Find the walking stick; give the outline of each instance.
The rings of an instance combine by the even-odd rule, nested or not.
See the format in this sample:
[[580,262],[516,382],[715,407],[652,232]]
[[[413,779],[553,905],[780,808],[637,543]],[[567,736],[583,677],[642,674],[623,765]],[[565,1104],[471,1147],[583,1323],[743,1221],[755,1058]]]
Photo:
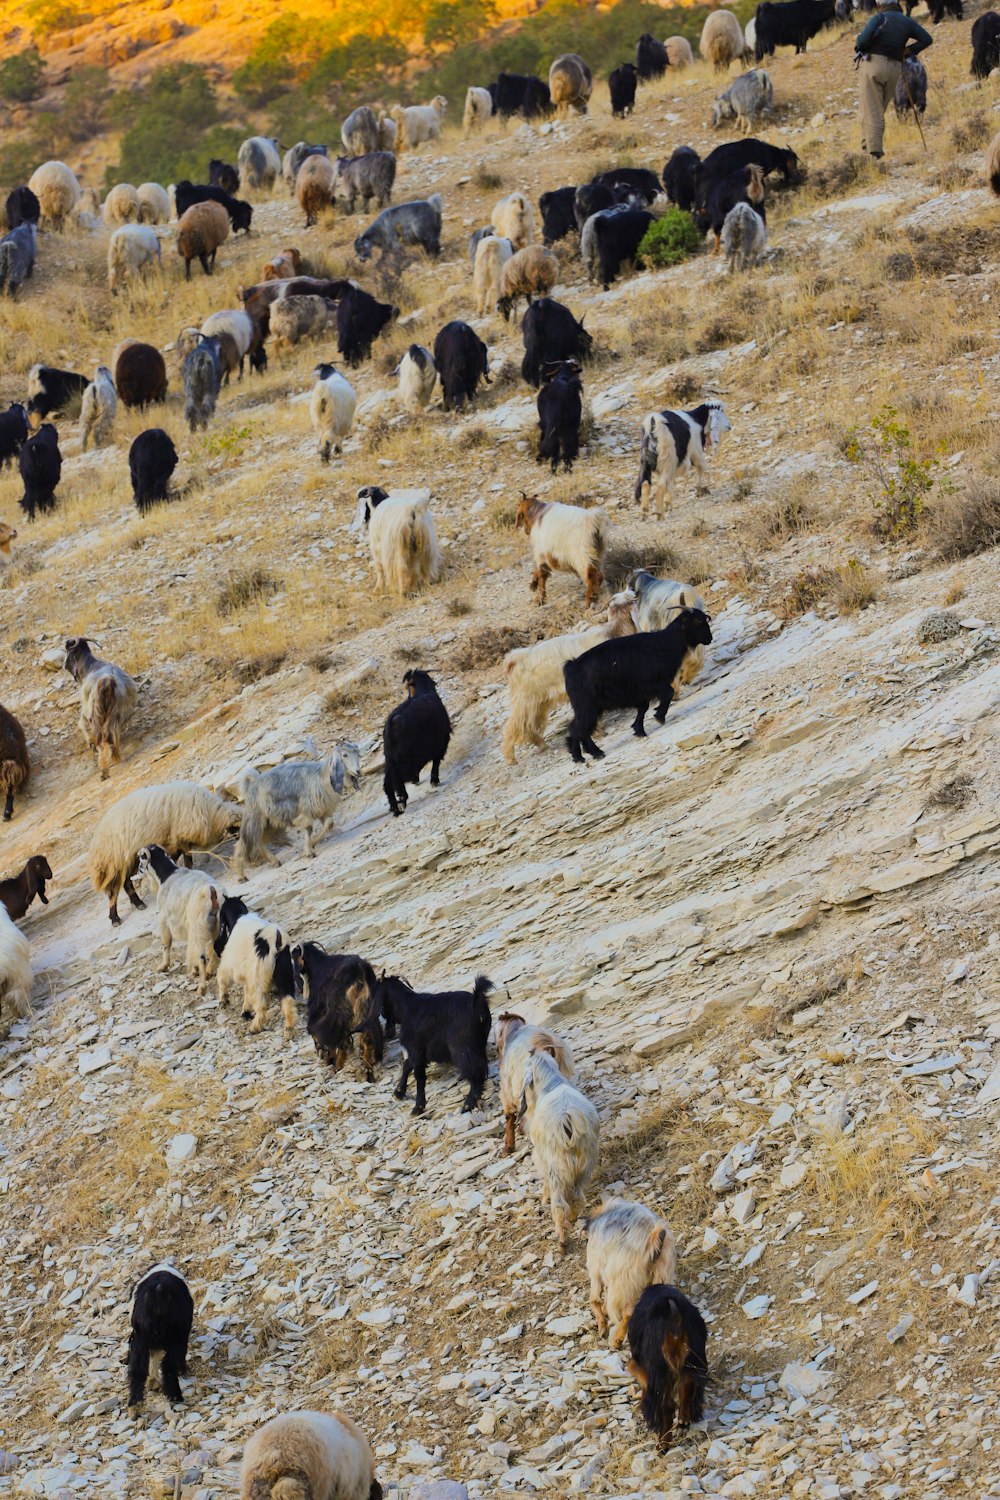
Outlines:
[[904,59],[901,77],[908,100],[918,129],[925,153],[929,154],[926,140],[918,112],[916,107],[905,71],[905,59]]

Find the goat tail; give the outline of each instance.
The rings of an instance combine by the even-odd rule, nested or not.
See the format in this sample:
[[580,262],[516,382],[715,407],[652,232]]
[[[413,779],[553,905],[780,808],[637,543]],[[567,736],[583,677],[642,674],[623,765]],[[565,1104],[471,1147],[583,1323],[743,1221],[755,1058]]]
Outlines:
[[259,810],[247,801],[240,826],[239,845],[244,855],[252,861],[256,860],[259,854],[264,830],[264,820]]
[[594,557],[599,560],[603,555],[607,541],[607,533],[609,525],[609,518],[602,509],[595,509],[591,514],[591,539]]
[[12,759],[0,760],[0,793],[5,794],[10,791],[18,791],[26,778],[25,768],[20,761]]
[[476,976],[473,992],[474,996],[477,1001],[484,1001],[489,995],[495,991],[497,987],[487,976],[481,974]]

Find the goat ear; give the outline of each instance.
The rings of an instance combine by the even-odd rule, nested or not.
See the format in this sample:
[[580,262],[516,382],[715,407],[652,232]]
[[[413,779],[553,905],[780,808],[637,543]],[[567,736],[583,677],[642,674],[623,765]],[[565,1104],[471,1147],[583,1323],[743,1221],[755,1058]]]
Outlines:
[[647,1244],[649,1262],[651,1266],[657,1262],[663,1251],[668,1231],[665,1226],[651,1232]]

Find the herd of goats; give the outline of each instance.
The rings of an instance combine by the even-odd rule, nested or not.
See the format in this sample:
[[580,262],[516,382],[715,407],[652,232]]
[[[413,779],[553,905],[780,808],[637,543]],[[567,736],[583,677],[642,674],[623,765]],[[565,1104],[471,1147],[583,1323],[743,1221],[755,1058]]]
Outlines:
[[[525,1129],[559,1244],[565,1250],[599,1157],[599,1114],[576,1080],[566,1040],[509,1012],[492,1018],[484,975],[467,991],[421,993],[357,955],[330,954],[317,942],[295,943],[191,859],[233,841],[232,871],[242,881],[248,865],[278,862],[268,837],[299,829],[309,857],[316,837],[331,830],[344,789],[360,784],[359,747],[347,742],[324,758],[243,772],[236,803],[190,781],[136,789],[107,808],[94,830],[87,868],[116,925],[120,891],[142,908],[134,878],[154,889],[164,972],[177,944],[201,995],[214,977],[221,1006],[237,991],[252,1032],[263,1030],[273,997],[291,1035],[301,998],[317,1054],[339,1072],[356,1047],[366,1080],[374,1082],[388,1041],[398,1037],[403,1059],[396,1098],[415,1080],[414,1115],[424,1112],[427,1065],[449,1065],[469,1088],[462,1109],[478,1107],[488,1079],[488,1036],[495,1035],[506,1154]],[[590,278],[607,287],[636,256],[663,195],[724,245],[732,266],[755,264],[766,247],[765,181],[774,175],[793,188],[804,175],[795,153],[747,134],[772,109],[773,85],[762,68],[749,68],[714,102],[713,123],[735,120],[744,134],[701,158],[687,145],[676,148],[662,172],[624,167],[540,196],[541,244],[531,201],[518,191],[502,199],[469,245],[477,312],[509,315],[524,296],[522,376],[539,391],[539,459],[569,468],[579,455],[583,370],[594,341],[570,310],[550,296],[560,277],[554,245],[576,236]],[[160,227],[176,213],[178,256],[211,274],[218,247],[252,224],[252,202],[284,179],[310,224],[333,206],[381,210],[355,242],[356,259],[441,252],[442,198],[391,205],[397,154],[440,136],[446,100],[384,112],[361,105],[341,127],[346,157],[300,142],[281,158],[276,140],[251,136],[234,166],[213,159],[206,183],[119,185],[97,206],[64,163],[47,162],[7,197],[0,286],[14,295],[34,271],[38,224],[55,231],[70,223],[109,225],[108,284],[116,294],[161,261]],[[703,599],[688,585],[635,570],[607,606],[607,620],[508,653],[503,664],[511,703],[501,748],[512,765],[519,744],[542,748],[551,711],[569,702],[568,749],[575,761],[604,754],[593,738],[602,714],[629,708],[638,737],[651,704],[661,725],[676,693],[699,673],[713,633]],[[628,1339],[644,1419],[666,1448],[674,1427],[701,1419],[707,1373],[705,1320],[675,1285],[675,1243],[667,1222],[642,1204],[614,1198],[584,1220],[592,1312],[614,1349]],[[231,375],[264,369],[272,351],[318,336],[334,320],[340,359],[355,368],[399,314],[352,281],[305,275],[301,254],[289,246],[266,264],[262,281],[242,291],[243,308],[218,311],[176,341],[190,429],[206,426]],[[91,377],[39,363],[29,373],[27,397],[0,415],[0,464],[19,462],[27,518],[54,508],[62,468],[55,417],[79,404],[81,445],[110,443],[118,404],[144,410],[167,399],[167,365],[156,347],[130,338]],[[310,1411],[277,1416],[248,1441],[242,1468],[243,1500],[379,1500],[370,1444],[349,1417]],[[361,488],[354,528],[366,531],[378,584],[402,596],[438,579],[442,567],[428,491]],[[194,1308],[189,1286],[174,1265],[158,1264],[134,1288],[128,1363],[130,1405],[143,1401],[151,1353],[161,1350],[163,1392],[179,1402]],[[590,607],[599,601],[609,521],[603,511],[523,495],[516,511],[534,560],[531,587],[541,603],[552,571],[576,573]],[[383,725],[384,796],[396,817],[427,766],[436,787],[452,724],[433,678],[418,668],[405,673],[406,695]],[[693,470],[703,486],[708,455],[731,425],[717,399],[690,410],[653,412],[642,421],[637,502],[658,511],[678,473]],[[467,322],[443,326],[431,347],[411,344],[397,369],[402,406],[419,414],[440,385],[445,410],[465,408],[490,376],[487,347]],[[764,2],[745,33],[729,12],[707,18],[700,51],[720,71],[788,44],[801,51],[823,26],[846,16],[843,0]],[[66,641],[64,666],[80,686],[80,733],[107,779],[138,697],[134,679],[80,636]],[[547,81],[511,74],[467,93],[464,129],[478,131],[491,116],[537,118],[556,110],[586,112],[594,83],[588,65],[572,54],[555,60]],[[29,942],[17,924],[54,875],[40,853],[0,886],[0,1000],[25,1019],[33,980]],[[694,61],[687,41],[643,36],[631,61],[610,73],[608,94],[616,116],[634,108],[637,86]],[[324,462],[354,425],[355,390],[332,362],[318,364],[309,410]],[[138,509],[168,500],[177,451],[163,428],[147,428],[132,443],[128,462]],[[0,704],[0,790],[7,822],[32,769],[24,726]],[[973,72],[981,78],[1000,63],[1000,16],[990,12],[973,26]],[[17,530],[0,521],[0,554],[9,554]],[[1000,136],[987,169],[1000,193]],[[926,78],[911,77],[910,99],[926,99]]]

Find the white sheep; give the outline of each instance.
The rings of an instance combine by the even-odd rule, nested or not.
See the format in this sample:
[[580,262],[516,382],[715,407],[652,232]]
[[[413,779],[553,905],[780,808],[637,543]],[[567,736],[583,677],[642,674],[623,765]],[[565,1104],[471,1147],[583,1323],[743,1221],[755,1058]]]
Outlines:
[[239,148],[237,163],[240,176],[240,193],[244,199],[251,193],[271,190],[281,171],[281,162],[277,139],[255,136],[244,141]]
[[672,36],[665,39],[663,44],[667,50],[669,68],[682,69],[693,64],[694,56],[690,43],[686,38],[679,36]]
[[278,868],[280,864],[264,841],[269,830],[301,829],[304,833],[303,856],[312,858],[314,830],[323,835],[331,830],[347,777],[357,791],[360,774],[360,757],[357,745],[346,742],[320,761],[284,762],[262,773],[250,767],[243,772],[238,783],[239,795],[244,804],[240,834],[234,857],[234,870],[238,879],[243,880],[247,861],[258,863],[262,858]]
[[82,398],[80,420],[81,451],[86,451],[90,440],[97,449],[106,445],[110,438],[117,407],[117,395],[110,369],[100,363],[96,368],[93,380],[86,388]]
[[473,270],[473,284],[476,301],[477,312],[481,317],[496,310],[499,299],[504,266],[514,256],[514,247],[509,239],[496,235],[490,235],[480,240],[477,246]]
[[114,295],[121,286],[151,265],[161,263],[161,246],[155,231],[151,226],[140,224],[128,224],[114,231],[109,242],[107,262],[109,289]]
[[176,856],[196,850],[210,850],[239,833],[240,808],[196,783],[181,780],[134,790],[105,810],[94,831],[88,855],[87,868],[95,891],[107,894],[111,924],[118,925],[117,898],[123,887],[134,907],[143,907],[132,883],[140,848],[155,842]]
[[496,235],[508,239],[516,251],[533,242],[535,238],[535,229],[533,208],[528,198],[522,192],[513,192],[495,205],[491,214],[491,221]]
[[499,1089],[505,1124],[504,1155],[514,1151],[516,1120],[524,1088],[526,1068],[533,1052],[546,1052],[553,1057],[562,1075],[568,1079],[574,1076],[572,1055],[568,1044],[547,1029],[526,1023],[522,1017],[509,1012],[500,1015],[495,1023],[496,1042],[499,1064]]
[[[201,326],[200,333],[206,337],[219,337],[226,335],[231,338],[239,359],[239,379],[243,377],[244,361],[255,341],[256,333],[254,322],[245,311],[237,309],[228,309],[216,312],[208,316]],[[229,371],[227,367],[224,372],[224,383],[228,383]]]
[[171,217],[171,199],[165,188],[156,182],[144,182],[136,190],[139,202],[139,223],[152,225],[168,223]]
[[137,683],[122,669],[93,655],[88,638],[80,637],[67,639],[64,666],[81,687],[79,729],[87,747],[97,751],[98,765],[103,780],[108,778],[112,761],[120,763],[120,735],[132,715],[137,695]]
[[321,363],[315,367],[316,383],[310,396],[310,415],[313,428],[319,443],[319,451],[322,462],[328,463],[332,452],[340,453],[342,440],[352,431],[356,404],[356,393],[348,380],[329,363]]
[[395,153],[398,131],[397,122],[384,113],[380,113],[378,119],[377,149]]
[[536,1168],[542,1181],[542,1202],[551,1206],[552,1221],[562,1250],[566,1248],[570,1227],[581,1209],[599,1154],[599,1116],[593,1103],[563,1075],[553,1058],[546,1052],[536,1052],[526,1064],[521,1113],[526,1113]]
[[507,322],[519,299],[524,296],[530,306],[534,297],[544,297],[549,295],[559,281],[559,261],[553,251],[540,245],[531,244],[518,251],[502,264],[500,290],[497,307]]
[[710,13],[705,21],[700,38],[699,49],[702,57],[711,63],[718,72],[727,71],[733,61],[741,57],[744,50],[744,36],[738,20],[733,13],[725,10],[718,10]]
[[109,192],[102,207],[102,217],[105,224],[113,227],[140,222],[141,204],[136,188],[130,184],[123,183],[115,185]]
[[370,553],[375,571],[377,589],[390,589],[400,597],[439,580],[442,568],[442,558],[430,509],[431,489],[409,489],[387,492],[371,485],[358,490],[358,507],[351,530],[367,528]]
[[590,1302],[601,1338],[610,1330],[610,1348],[617,1349],[624,1342],[631,1313],[648,1285],[672,1285],[676,1275],[676,1250],[674,1237],[665,1221],[640,1203],[612,1198],[586,1219],[583,1226],[587,1237],[587,1267],[590,1279]]
[[448,102],[444,96],[438,95],[427,105],[419,105],[402,108],[397,106],[390,111],[390,115],[397,125],[396,147],[398,153],[427,141],[439,139]]
[[502,750],[508,765],[516,764],[515,748],[519,744],[531,744],[542,750],[546,749],[544,732],[553,709],[567,700],[562,667],[566,663],[605,640],[636,632],[635,610],[636,596],[630,589],[614,595],[609,602],[607,623],[599,624],[507,652],[503,663],[510,699],[510,713],[503,730]]
[[432,352],[423,345],[411,344],[394,371],[399,380],[399,398],[404,409],[416,415],[423,411],[431,401],[437,379],[437,371]]
[[[242,1015],[253,1020],[249,1030],[256,1035],[267,1025],[267,999],[274,987],[275,966],[280,953],[288,947],[287,940],[279,928],[252,912],[240,917],[233,926],[220,957],[216,979],[219,1005],[224,1007],[232,990],[240,987],[243,992]],[[284,995],[281,1006],[286,1031],[293,1032],[295,1024],[294,996]]]
[[467,89],[463,120],[463,130],[467,134],[482,126],[492,116],[493,110],[492,96],[486,88],[471,86]]
[[[636,615],[638,627],[642,632],[666,629],[683,609],[697,609],[707,613],[706,601],[691,585],[672,580],[657,579],[646,570],[635,570],[628,578],[629,588],[633,590],[637,598]],[[682,685],[690,684],[704,667],[705,647],[700,644],[688,650],[673,686],[675,697]]]
[[60,230],[81,199],[80,185],[74,173],[62,161],[47,161],[36,169],[29,180],[28,186],[39,200],[42,221],[48,226],[56,230]]
[[101,216],[101,203],[99,195],[93,187],[88,187],[81,190],[79,199],[72,211],[72,218],[78,226],[89,230],[93,230],[99,227]]
[[158,844],[140,849],[138,860],[138,878],[152,877],[157,886],[156,913],[158,930],[164,953],[158,972],[168,972],[174,943],[184,946],[187,973],[198,980],[198,994],[205,995],[208,978],[216,966],[214,943],[219,931],[219,913],[224,894],[214,880],[202,871],[179,868]]
[[597,600],[603,580],[602,567],[609,523],[606,513],[600,508],[587,509],[556,502],[546,502],[523,493],[517,507],[515,528],[524,530],[530,540],[535,567],[531,582],[531,590],[537,593],[539,605],[544,604],[547,580],[553,571],[572,571],[585,585],[585,603],[587,607]]
[[27,939],[10,918],[4,906],[0,902],[0,1012],[6,1000],[13,1009],[15,1019],[23,1019],[31,1014],[30,996],[33,979],[30,957],[30,947]]
[[340,1411],[329,1414],[302,1409],[277,1416],[260,1428],[247,1442],[242,1462],[240,1500],[369,1500],[383,1492],[375,1479],[375,1466],[370,1446],[358,1426]]

